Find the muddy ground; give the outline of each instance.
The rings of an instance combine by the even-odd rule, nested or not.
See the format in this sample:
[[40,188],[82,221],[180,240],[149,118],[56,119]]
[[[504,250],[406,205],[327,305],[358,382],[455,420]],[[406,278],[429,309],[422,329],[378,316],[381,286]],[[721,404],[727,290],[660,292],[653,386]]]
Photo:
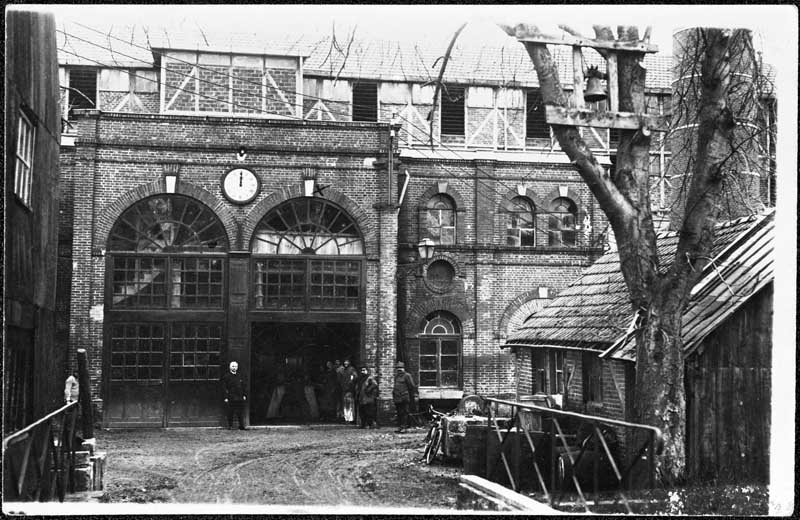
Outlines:
[[313,425],[309,426],[268,426],[244,431],[215,428],[187,428],[160,430],[113,430],[97,432],[98,449],[108,452],[102,503],[215,503],[293,505],[327,505],[379,507],[422,507],[440,509],[456,509],[460,463],[439,461],[430,467],[420,460],[425,432],[422,428],[398,435],[391,426],[376,430],[363,430],[343,425]]

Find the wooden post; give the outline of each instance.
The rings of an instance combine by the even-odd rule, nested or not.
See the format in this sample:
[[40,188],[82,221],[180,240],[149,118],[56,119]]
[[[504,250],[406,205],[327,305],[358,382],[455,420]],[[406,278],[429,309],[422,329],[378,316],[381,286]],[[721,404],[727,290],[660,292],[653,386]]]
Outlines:
[[574,46],[572,49],[573,73],[573,100],[574,108],[580,108],[584,107],[584,100],[583,85],[584,81],[582,52],[580,46]]
[[616,113],[619,109],[619,90],[617,64],[617,55],[613,52],[609,52],[607,58],[607,82],[609,101],[609,110]]
[[79,390],[79,400],[82,412],[82,432],[84,440],[94,438],[93,427],[93,412],[91,399],[90,380],[88,366],[87,354],[85,349],[77,349],[77,355]]

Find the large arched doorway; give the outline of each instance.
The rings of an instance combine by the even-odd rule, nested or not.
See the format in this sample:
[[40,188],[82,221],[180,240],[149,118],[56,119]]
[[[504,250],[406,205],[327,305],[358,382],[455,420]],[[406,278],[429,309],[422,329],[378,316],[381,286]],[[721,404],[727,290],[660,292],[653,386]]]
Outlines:
[[318,419],[317,409],[324,415],[325,387],[325,363],[331,361],[348,359],[355,364],[361,359],[365,292],[363,235],[352,217],[341,207],[327,199],[312,197],[301,197],[288,200],[267,213],[255,228],[252,240],[251,361],[252,372],[250,420],[254,424],[276,421],[301,421]]
[[137,202],[124,211],[112,227],[107,246],[104,374],[105,378],[105,421],[110,426],[154,426],[219,424],[219,383],[224,344],[226,267],[229,242],[224,227],[213,211],[197,200],[181,195],[157,195]]

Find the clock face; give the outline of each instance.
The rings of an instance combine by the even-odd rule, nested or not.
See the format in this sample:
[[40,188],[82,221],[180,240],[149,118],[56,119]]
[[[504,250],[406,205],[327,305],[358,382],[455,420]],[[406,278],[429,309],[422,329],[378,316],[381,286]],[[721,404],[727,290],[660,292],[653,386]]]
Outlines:
[[256,198],[260,189],[260,182],[258,178],[252,171],[242,168],[235,168],[224,174],[221,181],[222,192],[227,199],[236,204],[245,204],[250,202]]

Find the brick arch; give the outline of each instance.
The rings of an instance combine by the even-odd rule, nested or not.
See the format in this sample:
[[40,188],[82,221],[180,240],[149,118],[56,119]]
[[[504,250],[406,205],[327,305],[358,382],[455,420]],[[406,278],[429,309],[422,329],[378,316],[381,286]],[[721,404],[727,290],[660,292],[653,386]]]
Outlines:
[[537,212],[545,211],[548,209],[545,201],[539,198],[531,187],[526,187],[521,195],[517,189],[510,189],[505,193],[501,202],[501,209],[507,212],[511,210],[512,206],[512,200],[516,197],[521,196],[530,199],[534,205]]
[[435,311],[446,311],[451,313],[457,317],[460,321],[462,326],[462,333],[463,335],[468,327],[470,316],[470,311],[467,305],[461,298],[450,296],[433,296],[428,297],[421,301],[416,302],[409,310],[405,325],[406,335],[412,335],[416,336],[421,331],[424,318],[429,314]]
[[[150,183],[141,185],[123,194],[106,206],[97,218],[97,226],[94,236],[93,247],[105,249],[111,229],[123,212],[135,203],[145,198],[156,195],[166,195],[163,181],[159,179]],[[237,248],[237,222],[232,212],[227,207],[225,202],[201,187],[183,180],[179,180],[176,186],[175,194],[188,196],[197,200],[205,205],[220,219],[226,232],[230,251]]]
[[[365,251],[368,255],[377,250],[377,242],[376,227],[364,209],[350,198],[329,186],[321,193],[314,196],[328,200],[336,204],[346,211],[356,224],[365,243]],[[263,217],[272,209],[288,200],[304,196],[303,187],[299,184],[284,187],[270,194],[252,208],[245,219],[242,229],[243,248],[250,250],[252,237],[256,227]]]
[[458,191],[454,188],[450,182],[435,182],[420,196],[418,203],[418,209],[424,209],[427,201],[435,195],[440,194],[445,194],[451,197],[455,203],[456,211],[465,211],[466,205],[465,201]]
[[[496,327],[496,336],[502,339],[506,338],[509,332],[508,327],[513,324],[519,325],[533,312],[540,309],[541,305],[530,305],[534,302],[539,302],[543,305],[548,300],[539,296],[539,288],[521,294],[514,299],[506,306]],[[536,308],[531,311],[532,306]],[[522,314],[527,314],[527,316],[522,316]]]

